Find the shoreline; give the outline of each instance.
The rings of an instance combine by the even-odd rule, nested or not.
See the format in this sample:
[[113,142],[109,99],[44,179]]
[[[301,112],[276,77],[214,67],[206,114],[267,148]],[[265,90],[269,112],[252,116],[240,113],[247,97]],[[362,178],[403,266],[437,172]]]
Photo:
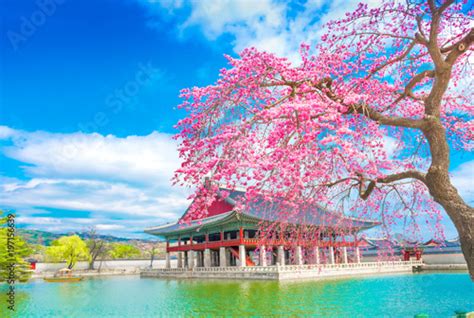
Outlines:
[[[459,264],[451,264],[429,265],[421,265],[421,270],[415,273],[443,272],[462,273],[468,274],[467,269],[467,265],[463,266]],[[140,278],[141,269],[133,271],[128,270],[102,271],[96,271],[98,270],[84,272],[80,271],[74,272],[76,275],[84,277],[98,277],[121,276],[136,276]],[[391,273],[369,273],[357,275],[346,275],[327,277],[328,280],[332,279],[341,279],[370,277],[374,276],[395,274],[400,275],[412,274],[415,272],[395,272]],[[46,273],[34,273],[31,278],[32,280],[53,277],[54,273],[52,272],[48,272]],[[176,279],[183,280],[181,279],[189,280],[189,278],[175,277],[161,277],[165,279]],[[304,281],[306,279],[297,279],[293,280],[281,280],[280,282]],[[312,281],[313,278],[306,278]],[[221,278],[216,280],[222,280]],[[242,278],[244,280],[248,279]]]
[[467,274],[468,269],[467,264],[423,264],[420,269],[422,271],[465,271]]
[[[90,277],[111,276],[119,276],[128,275],[132,276],[135,275],[139,276],[142,269],[138,268],[133,270],[125,269],[103,270],[79,270],[73,271],[74,275],[85,277]],[[46,272],[34,273],[33,272],[32,279],[37,279],[53,277],[56,272],[50,271]]]
[[[74,271],[74,275],[85,277],[92,277],[115,276],[139,276],[143,270],[139,268],[134,270],[119,269],[113,270],[102,270],[82,271],[84,270]],[[416,272],[455,272],[468,273],[467,269],[467,265],[459,264],[431,264],[429,265],[425,264],[420,266]],[[50,271],[46,272],[34,273],[33,274],[30,279],[39,279],[53,277],[55,272]],[[349,274],[345,277],[359,277],[364,275],[351,275]],[[162,277],[167,279],[171,278],[180,279],[180,277]],[[245,277],[240,277],[240,279],[245,279]],[[374,273],[375,276],[378,273]],[[372,274],[367,274],[370,276]]]
[[[118,261],[109,261],[97,262],[95,271],[87,269],[87,263],[83,262],[79,262],[75,269],[73,270],[76,275],[87,277],[114,276],[119,275],[140,275],[141,272],[150,270],[149,260],[122,260]],[[467,272],[467,264],[459,263],[456,261],[447,263],[446,261],[455,260],[451,258],[439,258],[435,259],[423,260],[423,264],[416,266],[416,272],[443,271],[456,271]],[[61,268],[65,267],[65,263],[38,263],[37,268],[33,271],[32,278],[40,278],[51,277]],[[165,260],[156,260],[153,264],[153,270],[162,271],[165,267]],[[177,267],[177,261],[173,259],[171,262],[171,267]]]

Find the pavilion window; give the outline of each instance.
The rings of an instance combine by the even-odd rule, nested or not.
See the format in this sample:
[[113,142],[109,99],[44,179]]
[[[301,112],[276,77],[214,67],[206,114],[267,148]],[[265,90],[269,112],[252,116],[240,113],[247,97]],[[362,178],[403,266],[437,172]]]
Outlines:
[[209,241],[220,241],[220,233],[212,233],[210,234],[209,235]]
[[248,234],[248,238],[256,238],[257,236],[257,231],[255,230],[247,230]]
[[200,236],[196,236],[193,238],[197,243],[201,243],[205,242],[205,236],[203,235],[198,235]]
[[226,231],[225,233],[224,231],[224,236],[226,240],[232,240],[237,239],[237,237],[238,231]]

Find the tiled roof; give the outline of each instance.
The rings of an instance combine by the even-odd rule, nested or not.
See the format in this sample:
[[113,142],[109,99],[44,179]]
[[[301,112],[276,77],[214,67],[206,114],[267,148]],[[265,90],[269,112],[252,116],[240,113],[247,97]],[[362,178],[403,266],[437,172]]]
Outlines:
[[[279,208],[280,204],[276,202],[269,203],[262,200],[258,200],[254,203],[248,204],[243,211],[239,211],[241,216],[249,218],[255,219],[255,222],[263,221],[276,222],[282,222],[293,224],[302,224],[320,226],[344,228],[349,228],[353,227],[357,228],[366,229],[378,225],[378,222],[348,217],[336,212],[330,211],[319,205],[313,205],[304,209],[295,211],[283,219],[281,215],[277,212]],[[149,228],[144,231],[147,233],[157,235],[164,235],[170,233],[184,231],[194,230],[206,225],[217,224],[227,218],[234,217],[237,213],[234,211],[229,211],[213,216],[181,223],[177,222]],[[225,189],[220,189],[223,191],[229,191],[229,195],[224,200],[234,207],[237,201],[243,199],[245,192],[237,190],[232,191]],[[217,195],[222,198],[220,191]]]

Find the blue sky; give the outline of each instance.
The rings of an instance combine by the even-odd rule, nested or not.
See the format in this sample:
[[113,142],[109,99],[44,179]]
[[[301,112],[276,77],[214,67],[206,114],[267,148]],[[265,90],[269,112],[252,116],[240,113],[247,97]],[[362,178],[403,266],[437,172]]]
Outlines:
[[[207,85],[214,82],[220,68],[227,66],[223,54],[233,54],[248,46],[254,46],[286,56],[295,61],[300,42],[315,43],[322,33],[321,26],[327,20],[338,17],[356,5],[357,1],[298,1],[291,4],[273,0],[192,2],[139,0],[1,0],[0,120],[0,206],[18,211],[20,226],[58,232],[82,230],[94,225],[101,233],[129,236],[141,236],[144,227],[174,220],[186,207],[186,190],[171,187],[169,180],[175,167],[179,164],[172,135],[174,123],[186,114],[177,109],[179,90],[186,87]],[[462,193],[472,202],[472,171],[474,167],[471,155],[457,154],[453,163],[453,173]],[[448,223],[448,236],[455,234]]]

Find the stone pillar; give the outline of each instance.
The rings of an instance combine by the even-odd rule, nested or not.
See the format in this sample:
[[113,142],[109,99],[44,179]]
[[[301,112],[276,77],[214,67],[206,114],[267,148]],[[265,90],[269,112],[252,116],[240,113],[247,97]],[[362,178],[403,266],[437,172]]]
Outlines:
[[355,249],[356,264],[357,263],[361,263],[360,250],[358,246]]
[[202,266],[201,261],[201,251],[195,251],[194,253],[195,263],[195,267],[200,267]]
[[167,269],[171,268],[170,258],[170,254],[168,251],[166,254],[166,261],[165,266]]
[[246,254],[245,245],[239,245],[239,266],[242,267],[246,267]]
[[227,267],[228,266],[232,266],[231,262],[233,255],[230,249],[226,248],[225,254],[226,254]]
[[320,259],[319,248],[320,247],[316,246],[313,251],[314,263],[319,265],[320,263]]
[[266,248],[263,244],[259,249],[259,265],[262,266],[267,266]]
[[188,267],[189,269],[193,269],[195,266],[195,252],[191,250],[189,251],[188,252]]
[[207,249],[207,247],[204,251],[204,267],[211,267],[211,260],[210,249]]
[[183,252],[178,252],[177,261],[177,268],[183,268]]
[[344,246],[343,249],[343,263],[345,264],[349,263],[348,262],[347,247]]
[[278,246],[277,258],[277,262],[278,262],[280,266],[284,266],[285,264],[285,258],[284,247],[280,245],[281,246]]
[[227,257],[226,248],[224,247],[220,247],[219,250],[219,266],[222,267],[226,267],[227,265]]
[[196,254],[196,262],[197,262],[196,266],[200,267],[204,267],[204,252],[202,249],[201,251],[197,251]]
[[335,264],[335,261],[334,248],[335,247],[331,246],[329,248],[329,258],[330,264]]
[[301,246],[296,246],[295,253],[295,265],[303,265],[303,261],[302,248]]

